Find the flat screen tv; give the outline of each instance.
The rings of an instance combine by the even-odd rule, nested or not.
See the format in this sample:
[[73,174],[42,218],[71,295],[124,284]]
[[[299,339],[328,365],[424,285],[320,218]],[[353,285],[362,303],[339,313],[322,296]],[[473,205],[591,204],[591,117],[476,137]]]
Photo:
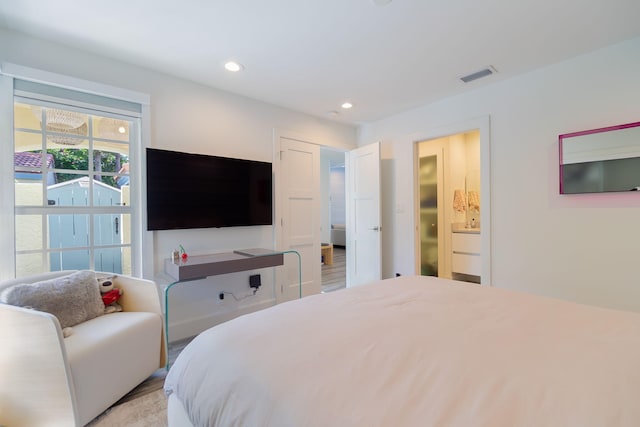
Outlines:
[[148,148],[146,152],[147,208],[147,230],[162,230],[267,225],[272,225],[272,163]]

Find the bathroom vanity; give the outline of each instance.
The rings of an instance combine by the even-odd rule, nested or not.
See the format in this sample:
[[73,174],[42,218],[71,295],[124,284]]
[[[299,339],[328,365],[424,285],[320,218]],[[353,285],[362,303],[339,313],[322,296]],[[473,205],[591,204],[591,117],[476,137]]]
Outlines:
[[461,280],[476,283],[480,283],[480,278],[482,269],[481,246],[481,236],[479,227],[472,228],[468,228],[462,223],[454,223],[452,226],[452,241],[451,245],[452,249],[452,278],[456,280]]

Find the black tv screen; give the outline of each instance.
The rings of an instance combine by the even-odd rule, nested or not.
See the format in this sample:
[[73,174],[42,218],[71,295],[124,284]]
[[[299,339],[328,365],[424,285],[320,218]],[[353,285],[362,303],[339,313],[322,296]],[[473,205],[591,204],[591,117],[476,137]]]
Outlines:
[[147,230],[159,230],[268,225],[272,225],[272,163],[146,148],[147,208]]

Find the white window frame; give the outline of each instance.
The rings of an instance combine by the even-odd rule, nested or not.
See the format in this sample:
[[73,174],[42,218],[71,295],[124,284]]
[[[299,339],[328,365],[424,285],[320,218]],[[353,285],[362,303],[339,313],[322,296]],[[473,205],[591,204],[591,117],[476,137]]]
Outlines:
[[139,183],[131,191],[131,200],[132,210],[131,215],[132,233],[131,237],[132,257],[132,275],[138,277],[153,277],[153,256],[143,256],[143,254],[152,254],[153,238],[151,233],[146,232],[146,219],[142,214],[146,201],[146,194],[141,190],[147,186],[142,171],[145,164],[145,148],[150,146],[150,99],[149,95],[120,88],[40,70],[4,62],[0,66],[0,225],[0,245],[2,252],[0,259],[0,281],[15,277],[15,205],[13,171],[14,136],[13,132],[14,122],[13,112],[14,104],[14,78],[121,100],[141,104],[140,127],[140,143],[131,145],[130,154],[136,163],[130,170],[132,181]]

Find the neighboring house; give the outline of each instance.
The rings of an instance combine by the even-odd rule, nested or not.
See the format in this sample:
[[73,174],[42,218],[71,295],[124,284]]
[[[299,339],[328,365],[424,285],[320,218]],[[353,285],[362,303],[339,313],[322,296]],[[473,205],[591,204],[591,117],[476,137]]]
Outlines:
[[[16,170],[15,175],[15,179],[20,180],[41,180],[41,172],[30,171],[24,169],[31,168],[36,168],[42,170],[42,157],[40,153],[24,152],[18,152],[14,154],[14,163]],[[46,154],[46,165],[45,169],[50,170],[55,168],[55,160],[53,154]],[[46,185],[52,185],[56,183],[56,175],[50,171],[47,174]]]

